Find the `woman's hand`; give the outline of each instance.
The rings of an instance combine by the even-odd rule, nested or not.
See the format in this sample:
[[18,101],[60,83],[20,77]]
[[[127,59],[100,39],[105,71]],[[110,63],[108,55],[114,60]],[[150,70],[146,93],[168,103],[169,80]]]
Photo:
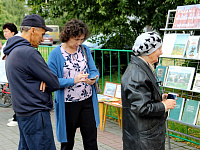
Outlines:
[[176,100],[172,99],[167,99],[163,101],[162,101],[165,105],[167,108],[167,110],[172,109],[174,109],[176,105]]
[[[169,109],[174,109],[176,105],[176,103],[177,97],[174,99],[167,99],[168,94],[166,93],[165,93],[162,95],[163,101],[162,101],[166,107],[167,111],[166,109],[167,112]],[[177,94],[178,97],[180,95]]]
[[167,95],[169,94],[165,93],[163,94],[162,95],[162,99],[165,100],[167,99]]
[[83,74],[83,70],[81,73],[76,76],[75,75],[74,82],[76,84],[80,82],[86,82],[86,78],[87,79],[89,74]]
[[93,79],[89,79],[87,78],[85,83],[91,85],[92,85],[97,81],[95,80],[99,77],[98,76],[97,74],[96,77]]

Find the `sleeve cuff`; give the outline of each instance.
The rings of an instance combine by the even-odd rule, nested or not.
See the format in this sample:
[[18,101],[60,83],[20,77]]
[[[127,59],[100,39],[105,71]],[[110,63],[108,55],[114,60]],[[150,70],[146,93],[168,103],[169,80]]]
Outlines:
[[169,111],[167,109],[167,108],[166,104],[162,102],[165,108],[165,112]]

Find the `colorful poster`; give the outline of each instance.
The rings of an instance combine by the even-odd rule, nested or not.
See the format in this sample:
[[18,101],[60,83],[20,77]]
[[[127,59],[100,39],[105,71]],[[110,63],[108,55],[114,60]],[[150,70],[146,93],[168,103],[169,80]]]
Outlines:
[[181,6],[177,6],[174,22],[173,23],[173,27],[171,28],[200,28],[200,14],[199,16],[200,10],[200,4],[196,4],[198,5],[191,5]]
[[171,55],[173,55],[177,57],[184,57],[185,52],[185,48],[187,44],[188,38],[190,35],[188,34],[181,34],[176,36],[176,40],[174,44],[174,45]]
[[195,69],[194,67],[189,67],[173,66],[169,66],[167,75],[166,80],[164,85],[167,87],[179,89],[190,90],[194,75]]
[[185,57],[190,58],[198,58],[199,52],[199,36],[190,36],[189,35],[188,40],[185,52]]

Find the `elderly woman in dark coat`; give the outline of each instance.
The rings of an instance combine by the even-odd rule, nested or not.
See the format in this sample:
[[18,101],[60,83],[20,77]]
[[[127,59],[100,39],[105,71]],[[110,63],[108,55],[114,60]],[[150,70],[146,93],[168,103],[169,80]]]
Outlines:
[[171,99],[166,99],[167,93],[162,95],[158,84],[155,76],[153,64],[157,62],[159,57],[162,53],[162,41],[159,35],[155,32],[147,32],[138,36],[133,47],[133,56],[131,56],[131,60],[129,65],[124,74],[121,80],[121,85],[123,113],[123,150],[165,150],[165,123],[167,116],[167,111],[174,108],[176,104],[176,101]]

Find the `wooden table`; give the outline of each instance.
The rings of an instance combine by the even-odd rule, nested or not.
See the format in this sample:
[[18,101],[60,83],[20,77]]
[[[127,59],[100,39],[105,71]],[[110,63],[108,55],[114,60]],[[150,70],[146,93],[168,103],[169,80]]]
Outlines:
[[[102,129],[104,132],[105,126],[107,113],[108,105],[112,106],[117,108],[118,120],[119,126],[122,127],[122,105],[120,104],[115,103],[114,101],[112,102],[108,102],[100,100],[98,101],[99,103],[99,108],[100,124],[100,132]],[[103,116],[104,103],[105,105],[105,111]],[[119,108],[121,108],[120,114],[119,112]],[[102,128],[102,123],[103,125],[103,130]]]
[[104,102],[100,100],[98,100],[99,104],[99,110],[100,124],[100,132],[102,129],[103,115],[104,103]]
[[[112,106],[117,108],[118,120],[119,126],[122,127],[122,105],[118,103],[112,102],[104,102],[105,106],[104,120],[103,123],[103,130],[104,132],[105,126],[107,113],[108,105]],[[121,108],[121,111],[119,115],[119,112],[119,108]],[[120,120],[121,118],[121,122]]]

